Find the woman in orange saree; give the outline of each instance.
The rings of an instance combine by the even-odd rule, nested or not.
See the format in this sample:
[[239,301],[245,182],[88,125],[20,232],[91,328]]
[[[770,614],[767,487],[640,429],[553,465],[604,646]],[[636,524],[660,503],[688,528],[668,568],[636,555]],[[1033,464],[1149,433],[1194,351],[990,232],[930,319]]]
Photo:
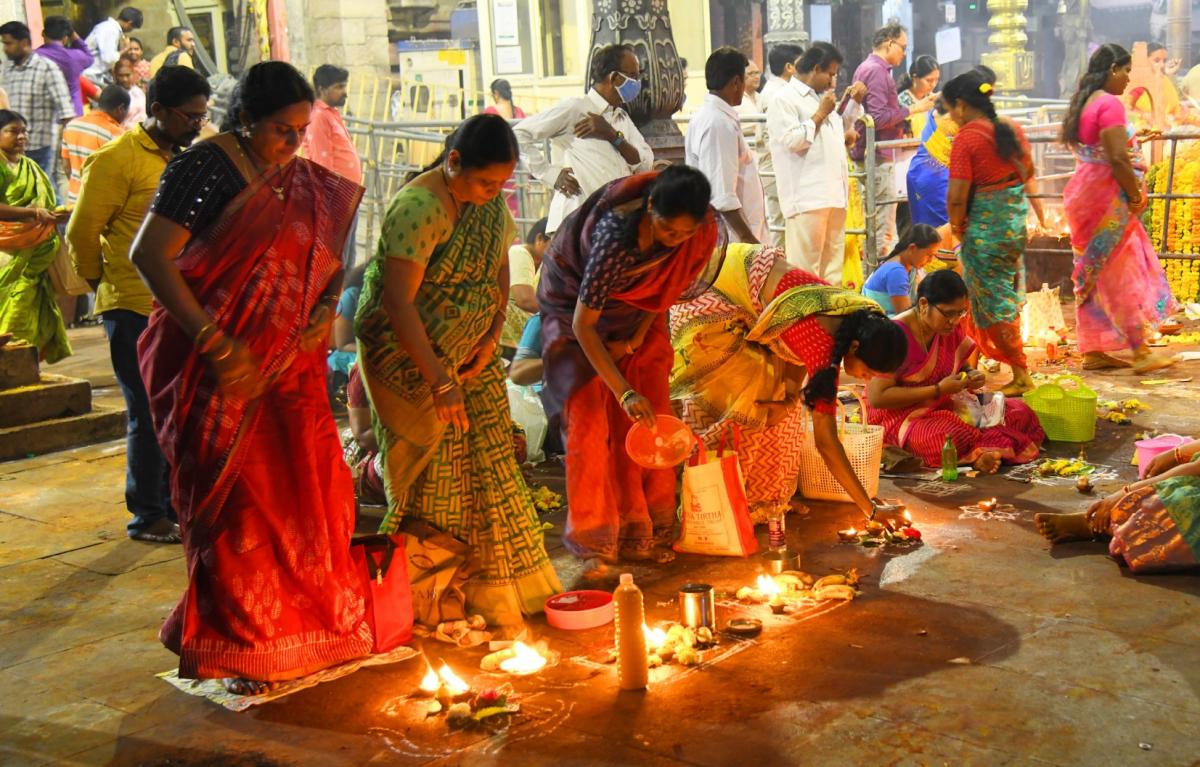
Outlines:
[[672,166],[658,173],[645,173],[614,181],[594,193],[561,225],[544,257],[538,295],[542,313],[547,415],[562,414],[565,432],[568,515],[563,541],[569,552],[588,562],[587,577],[600,578],[617,559],[669,561],[677,507],[675,471],[644,468],[633,462],[625,450],[625,437],[635,420],[651,427],[657,414],[671,414],[669,379],[674,354],[667,326],[667,311],[679,300],[696,296],[716,275],[718,223],[709,203],[710,187],[702,173],[686,166]]
[[[229,691],[247,694],[371,652],[372,636],[348,547],[355,517],[352,481],[341,452],[326,393],[324,352],[341,273],[340,252],[362,188],[294,155],[308,123],[314,93],[297,71],[282,62],[268,62],[250,68],[239,87],[231,114],[241,126],[185,151],[168,165],[156,199],[131,256],[159,302],[139,343],[140,364],[158,437],[171,468],[171,487],[186,553],[189,582],[185,593],[159,633],[164,644],[179,655],[181,678],[224,678]],[[207,115],[190,116],[202,125]]]

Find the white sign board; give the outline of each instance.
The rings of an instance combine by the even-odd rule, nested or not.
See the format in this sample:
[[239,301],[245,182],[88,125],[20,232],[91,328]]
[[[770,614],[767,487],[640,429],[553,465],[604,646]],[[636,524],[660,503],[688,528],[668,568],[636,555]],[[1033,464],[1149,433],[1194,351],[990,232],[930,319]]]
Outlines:
[[493,21],[494,41],[497,46],[519,45],[519,27],[518,12],[516,0],[493,0]]
[[947,28],[937,31],[935,39],[936,57],[939,64],[944,64],[960,60],[962,55],[960,29],[956,26]]
[[496,70],[497,74],[517,74],[523,72],[522,49],[518,46],[510,47],[498,47],[495,49],[496,65]]

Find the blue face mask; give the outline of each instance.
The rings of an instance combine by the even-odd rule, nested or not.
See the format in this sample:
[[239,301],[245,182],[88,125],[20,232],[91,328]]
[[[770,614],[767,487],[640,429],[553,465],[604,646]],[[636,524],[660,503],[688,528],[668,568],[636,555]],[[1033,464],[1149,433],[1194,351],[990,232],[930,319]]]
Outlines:
[[630,78],[618,72],[619,75],[624,78],[624,82],[616,87],[618,93],[621,98],[623,103],[629,104],[639,95],[641,88],[641,81]]

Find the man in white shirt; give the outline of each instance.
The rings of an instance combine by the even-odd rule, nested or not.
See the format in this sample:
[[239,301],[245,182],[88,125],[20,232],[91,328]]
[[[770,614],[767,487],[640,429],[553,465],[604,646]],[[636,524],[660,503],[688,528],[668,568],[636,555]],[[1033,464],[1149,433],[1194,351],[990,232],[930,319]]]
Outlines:
[[143,14],[139,9],[132,7],[124,7],[115,18],[110,17],[95,25],[86,39],[86,43],[93,57],[93,65],[82,73],[91,81],[101,86],[112,84],[112,68],[119,59],[125,46],[124,37],[133,30],[141,28],[143,23]]
[[720,47],[710,55],[705,66],[706,85],[709,92],[688,125],[685,140],[685,163],[704,172],[712,188],[711,205],[721,212],[738,241],[751,243],[768,242],[768,235],[764,194],[754,157],[744,137],[735,107],[743,101],[748,58],[740,51],[731,47]]
[[[841,285],[848,192],[848,163],[846,146],[856,138],[853,131],[847,131],[837,109],[834,85],[843,57],[835,47],[826,42],[816,42],[796,62],[797,75],[774,99],[768,118],[768,127],[771,138],[770,148],[777,174],[781,205],[785,219],[785,247],[789,263],[813,273],[832,284]],[[850,95],[860,104],[866,88],[856,82],[850,89]]]
[[[780,43],[771,47],[768,56],[768,65],[771,75],[757,97],[757,110],[764,115],[768,113],[775,95],[785,87],[795,75],[795,62],[803,52],[803,47],[793,43]],[[777,230],[784,228],[784,218],[780,206],[774,166],[769,148],[769,132],[764,124],[759,124],[752,133],[755,137],[754,143],[759,172],[764,191],[769,225]],[[777,231],[773,231],[767,241],[777,246],[782,246],[784,237]]]
[[[522,120],[513,127],[524,159],[533,175],[554,191],[548,215],[547,234],[553,234],[565,217],[576,209],[589,195],[613,180],[652,169],[653,153],[622,105],[632,102],[641,89],[640,63],[630,45],[609,45],[596,53],[592,61],[591,88],[585,96],[563,100],[550,109]],[[552,143],[552,158],[546,158],[541,144],[548,139]]]

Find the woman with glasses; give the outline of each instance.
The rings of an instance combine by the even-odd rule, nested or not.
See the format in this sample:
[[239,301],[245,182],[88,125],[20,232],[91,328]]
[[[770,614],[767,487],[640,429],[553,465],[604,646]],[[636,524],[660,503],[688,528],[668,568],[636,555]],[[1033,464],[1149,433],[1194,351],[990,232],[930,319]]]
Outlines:
[[903,362],[904,336],[873,301],[853,291],[829,285],[814,274],[791,267],[782,249],[731,243],[713,287],[697,299],[673,309],[671,316],[672,338],[676,354],[671,377],[671,397],[681,401],[683,420],[712,448],[731,424],[741,427],[739,452],[752,519],[759,523],[788,512],[797,489],[806,410],[811,411],[816,448],[859,510],[871,515],[874,504],[854,472],[837,434],[837,394],[840,369],[860,379],[893,372]]
[[[355,513],[352,479],[344,461],[326,390],[325,357],[342,271],[340,253],[363,188],[296,155],[309,123],[315,93],[305,79],[286,62],[263,62],[250,68],[239,83],[222,133],[181,153],[167,165],[150,212],[134,244],[131,257],[158,302],[139,344],[140,365],[158,438],[171,469],[171,489],[187,559],[189,585],[159,633],[164,644],[180,656],[179,675],[185,678],[222,678],[231,693],[256,695],[277,681],[293,679],[372,652],[372,633],[349,547]],[[175,109],[197,129],[208,119],[205,113]]]
[[563,540],[569,551],[588,562],[587,577],[605,576],[607,564],[620,559],[670,561],[677,505],[675,471],[646,469],[634,463],[624,449],[626,434],[635,421],[652,428],[657,414],[672,413],[668,385],[673,355],[666,322],[667,311],[697,284],[719,256],[717,215],[709,203],[711,192],[706,176],[694,168],[676,164],[660,172],[650,172],[611,182],[589,197],[560,227],[544,256],[538,292],[543,321],[543,353],[547,417],[561,414],[566,437],[567,525]]
[[918,287],[916,304],[893,320],[902,331],[906,351],[903,365],[893,374],[872,379],[867,386],[869,422],[885,427],[885,442],[919,456],[928,467],[940,466],[941,454],[947,435],[954,442],[960,462],[970,463],[983,473],[995,473],[1002,463],[1025,463],[1036,459],[1045,434],[1032,410],[1020,400],[1008,399],[1004,401],[1004,414],[998,425],[980,429],[964,420],[968,402],[985,383],[985,374],[968,366],[976,344],[966,335],[964,319],[969,311],[968,294],[964,280],[954,271],[941,270],[928,275]]

